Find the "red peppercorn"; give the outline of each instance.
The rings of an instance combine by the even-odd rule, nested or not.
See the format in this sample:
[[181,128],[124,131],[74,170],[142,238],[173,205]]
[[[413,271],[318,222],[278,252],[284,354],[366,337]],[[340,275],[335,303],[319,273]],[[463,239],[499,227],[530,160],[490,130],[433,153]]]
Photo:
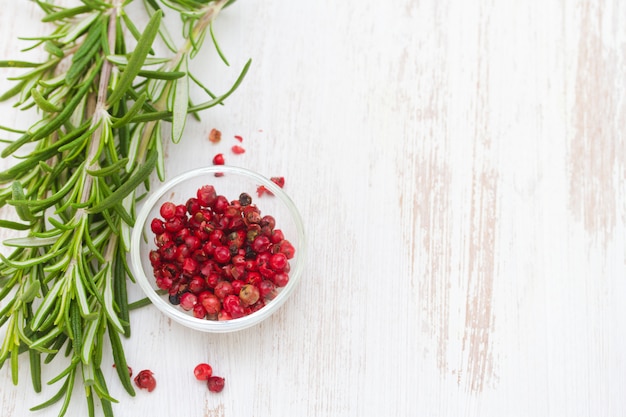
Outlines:
[[201,246],[201,242],[200,240],[197,236],[193,235],[189,235],[191,236],[186,236],[184,239],[184,243],[189,249],[193,251],[199,249]]
[[212,368],[209,364],[205,363],[199,363],[194,369],[194,375],[197,380],[208,380],[212,375]]
[[288,262],[287,257],[284,253],[276,253],[271,256],[269,260],[269,266],[275,271],[282,271],[285,267]]
[[270,180],[276,184],[281,188],[283,188],[284,187],[285,181],[284,177],[271,177]]
[[[196,272],[197,271],[198,265],[196,261],[190,257],[184,257],[183,265],[182,266],[183,272],[184,272],[188,274],[192,274]],[[182,249],[186,251],[188,251],[188,250],[187,246],[183,245],[182,244]]]
[[222,302],[223,308],[226,312],[232,313],[236,308],[241,306],[241,302],[239,297],[236,295],[230,294],[232,295],[229,295],[225,296]]
[[239,297],[241,301],[245,306],[249,306],[255,303],[259,300],[260,296],[259,290],[256,286],[249,284],[245,284],[241,289],[239,293]]
[[219,195],[216,199],[214,204],[212,208],[215,212],[216,213],[220,214],[224,213],[229,205],[230,205],[227,199],[223,196]]
[[217,286],[218,282],[219,282],[220,276],[218,273],[212,272],[207,275],[206,279],[206,283],[208,288],[213,289]]
[[239,295],[240,292],[245,283],[244,281],[238,279],[234,279],[231,283],[233,290],[233,294],[238,295]]
[[186,205],[182,204],[178,204],[180,205],[176,205],[175,214],[175,216],[180,218],[182,219],[186,219],[187,215],[187,209]]
[[149,253],[149,257],[152,267],[156,267],[160,266],[161,262],[161,256],[160,252],[155,250],[151,250]]
[[268,280],[262,280],[258,285],[258,287],[261,299],[267,298],[269,299],[273,299],[275,290],[276,287],[274,283]]
[[176,232],[175,233],[174,238],[175,242],[181,244],[185,242],[185,239],[191,235],[191,233],[187,227],[184,226],[186,226],[183,219],[179,219],[178,221],[182,222],[182,228]]
[[208,291],[204,291],[206,292],[201,293],[198,298],[202,304],[208,314],[217,314],[221,310],[222,306],[220,301],[218,297],[214,294]]
[[198,303],[194,305],[192,310],[194,317],[201,319],[206,318],[204,317],[208,314],[207,313],[203,305],[199,303]]
[[231,306],[231,311],[229,312],[232,318],[233,319],[235,319],[245,316],[251,312],[245,308],[240,303],[239,305],[235,305]]
[[283,240],[279,245],[279,249],[280,253],[282,253],[286,255],[287,259],[292,259],[295,255],[295,249],[292,244],[288,241],[287,240]]
[[197,303],[197,296],[190,292],[184,292],[180,297],[180,305],[183,309],[188,311],[193,309],[194,307]]
[[218,314],[218,321],[225,321],[232,320],[233,317],[228,313],[224,310],[221,310]]
[[194,294],[199,294],[205,290],[206,288],[206,283],[204,279],[200,276],[196,275],[189,282],[188,287],[189,291],[193,293]]
[[260,224],[262,227],[266,227],[272,230],[275,228],[276,221],[274,217],[270,215],[264,215],[261,220]]
[[151,231],[155,234],[160,234],[164,232],[165,232],[165,225],[163,221],[159,219],[155,218],[151,221]]
[[210,132],[208,137],[210,142],[215,143],[216,143],[220,142],[221,138],[221,131],[220,131],[217,129],[213,128]]
[[155,243],[158,247],[162,247],[163,246],[167,243],[172,241],[173,240],[171,234],[167,232],[163,232],[165,233],[160,234],[155,237]]
[[262,279],[263,279],[260,273],[256,272],[251,272],[246,275],[246,282],[247,284],[251,284],[257,286],[261,283]]
[[289,275],[285,273],[279,273],[274,276],[273,280],[276,286],[279,287],[283,287],[287,285],[289,281]]
[[218,282],[214,289],[214,293],[218,298],[222,300],[229,295],[231,295],[235,293],[233,286],[230,281],[221,281],[219,282]]
[[257,268],[266,267],[268,263],[271,256],[272,255],[268,252],[264,252],[257,254],[257,255],[255,260],[257,264]]
[[214,250],[213,254],[215,261],[221,264],[224,264],[230,261],[231,258],[230,251],[227,247],[223,246],[217,246]]
[[186,204],[187,211],[190,215],[194,215],[198,212],[200,211],[201,207],[198,199],[193,197],[189,199],[188,200]]
[[225,164],[225,160],[223,154],[219,153],[214,156],[212,161],[213,165],[223,165]]
[[134,380],[135,383],[138,388],[148,390],[148,392],[152,392],[156,386],[156,381],[153,375],[155,375],[149,370],[141,370],[137,375]]
[[211,185],[205,185],[198,189],[196,195],[199,202],[203,207],[209,207],[213,205],[217,197],[216,189]]
[[264,265],[259,267],[259,272],[262,277],[266,279],[273,279],[276,273],[273,269],[270,268],[269,265]]
[[265,299],[263,298],[259,298],[259,299],[256,303],[249,307],[251,313],[259,310],[265,306]]
[[207,384],[208,386],[209,391],[214,392],[221,392],[223,389],[225,385],[225,379],[221,377],[213,376],[211,376],[208,380]]
[[173,284],[173,280],[171,277],[163,276],[156,279],[156,283],[159,289],[166,290],[170,289],[171,288]]
[[168,242],[161,247],[160,254],[163,260],[170,261],[176,258],[177,254],[177,250],[176,245],[172,242]]
[[263,185],[259,185],[256,190],[258,197],[262,197],[264,194],[273,195],[273,193],[264,186]]
[[165,228],[167,232],[173,233],[177,232],[183,229],[184,225],[183,220],[179,217],[174,217],[170,219],[168,219],[165,223]]
[[245,153],[245,149],[241,146],[237,145],[233,145],[231,149],[234,154],[241,154]]
[[270,239],[271,243],[275,244],[280,243],[283,239],[284,241],[284,235],[281,229],[274,229],[271,234]]
[[261,217],[259,212],[254,207],[248,206],[246,207],[252,207],[249,209],[244,210],[244,216],[243,220],[246,225],[257,224],[261,223]]
[[160,208],[160,215],[166,220],[173,218],[175,215],[176,206],[173,203],[169,202],[164,202]]
[[254,240],[252,244],[252,248],[255,252],[260,253],[262,253],[268,251],[271,243],[270,239],[266,236],[262,235],[261,236],[257,236]]

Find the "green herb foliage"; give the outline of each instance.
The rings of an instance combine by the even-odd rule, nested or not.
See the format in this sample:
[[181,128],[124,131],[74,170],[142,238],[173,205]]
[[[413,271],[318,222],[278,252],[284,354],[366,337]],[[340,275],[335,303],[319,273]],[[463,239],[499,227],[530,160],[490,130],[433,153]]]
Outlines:
[[[164,176],[161,132],[171,129],[171,140],[178,142],[182,137],[188,115],[222,103],[239,86],[250,64],[246,64],[230,89],[218,96],[199,83],[198,78],[189,73],[189,61],[198,53],[207,33],[224,62],[229,65],[215,39],[211,25],[218,13],[232,1],[166,0],[144,0],[145,9],[150,18],[144,28],[137,28],[126,13],[127,0],[82,0],[79,6],[62,7],[45,0],[36,0],[44,15],[42,21],[54,28],[48,35],[32,39],[30,48],[43,48],[49,55],[45,62],[0,61],[0,67],[22,68],[24,72],[13,78],[16,85],[1,96],[0,100],[12,99],[20,109],[36,109],[40,119],[25,130],[12,127],[0,127],[5,134],[14,135],[1,152],[2,157],[17,156],[13,166],[0,173],[0,206],[12,205],[21,221],[0,220],[0,227],[16,230],[24,236],[4,241],[13,250],[8,256],[0,256],[0,323],[4,336],[0,348],[0,366],[10,363],[14,383],[18,384],[18,367],[23,353],[27,353],[34,391],[41,391],[41,367],[49,364],[60,351],[67,357],[67,367],[47,384],[59,383],[59,393],[31,409],[38,410],[62,400],[59,416],[66,413],[75,381],[83,381],[90,416],[95,414],[94,401],[99,400],[105,415],[111,416],[115,399],[110,396],[101,368],[105,345],[110,344],[119,379],[128,393],[134,396],[134,389],[128,374],[121,336],[130,337],[129,310],[143,303],[128,304],[126,289],[129,273],[126,256],[135,215],[135,204],[149,184],[149,178],[156,171],[161,180]],[[177,47],[169,36],[163,21],[161,5],[179,14],[183,22],[183,44]],[[209,94],[205,102],[193,104],[189,98],[189,90],[196,87]],[[156,42],[164,42],[168,56],[154,56]],[[127,50],[128,35],[133,37],[134,50]]]

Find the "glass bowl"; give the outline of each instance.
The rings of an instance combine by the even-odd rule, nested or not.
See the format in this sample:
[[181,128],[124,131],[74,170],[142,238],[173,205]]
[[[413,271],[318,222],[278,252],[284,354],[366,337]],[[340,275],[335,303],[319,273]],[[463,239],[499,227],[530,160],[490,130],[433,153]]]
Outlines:
[[[187,327],[206,332],[223,333],[236,331],[251,327],[270,317],[290,296],[298,284],[302,273],[306,250],[305,234],[302,220],[298,210],[288,195],[274,182],[254,172],[243,168],[222,165],[196,169],[182,174],[166,182],[159,188],[151,192],[141,207],[132,232],[130,252],[132,269],[137,282],[150,301],[163,313],[175,321]],[[258,207],[262,215],[272,215],[276,221],[275,229],[281,229],[285,237],[295,247],[295,256],[289,260],[290,267],[288,284],[278,289],[277,295],[262,308],[246,316],[222,321],[196,318],[191,311],[185,311],[178,305],[170,303],[168,294],[160,294],[158,289],[149,257],[150,251],[157,248],[151,226],[151,221],[155,218],[161,218],[159,211],[162,204],[169,201],[175,204],[185,204],[189,198],[196,196],[196,190],[205,185],[213,185],[218,195],[223,195],[230,201],[238,199],[240,194],[244,192],[252,196],[252,204]],[[260,185],[270,192],[258,197],[257,189]]]

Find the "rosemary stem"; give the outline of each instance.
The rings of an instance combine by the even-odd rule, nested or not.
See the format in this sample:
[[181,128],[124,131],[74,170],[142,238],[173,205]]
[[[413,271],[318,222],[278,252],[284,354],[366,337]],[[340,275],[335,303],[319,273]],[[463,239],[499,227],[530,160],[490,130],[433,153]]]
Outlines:
[[[100,167],[96,156],[98,152],[103,126],[102,119],[109,116],[106,107],[106,102],[108,90],[112,69],[112,63],[106,59],[102,65],[96,101],[96,105],[93,116],[93,125],[98,125],[91,138],[87,157],[88,165],[83,169],[96,170]],[[111,12],[109,18],[109,23],[107,29],[107,36],[109,47],[115,46],[116,26],[116,19],[121,9],[121,0],[113,0]],[[91,175],[86,174],[81,197],[81,203],[85,203],[89,198],[94,179]]]

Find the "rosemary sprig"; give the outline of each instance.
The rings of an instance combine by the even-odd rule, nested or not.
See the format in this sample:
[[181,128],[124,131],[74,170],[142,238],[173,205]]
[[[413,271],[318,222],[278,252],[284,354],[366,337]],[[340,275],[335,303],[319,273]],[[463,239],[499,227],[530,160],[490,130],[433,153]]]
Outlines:
[[[35,0],[44,14],[42,21],[55,27],[47,36],[29,39],[34,43],[26,49],[42,48],[50,54],[45,62],[0,61],[0,67],[23,68],[25,72],[13,78],[17,85],[1,95],[0,100],[14,99],[16,107],[25,110],[36,108],[40,119],[26,130],[1,126],[0,130],[18,137],[7,142],[0,156],[7,157],[23,152],[16,164],[0,173],[0,206],[11,205],[21,221],[0,220],[0,227],[27,232],[26,236],[4,241],[14,252],[0,258],[0,325],[6,333],[0,347],[0,368],[9,359],[14,383],[18,383],[19,356],[28,353],[34,391],[41,390],[41,369],[64,350],[68,366],[48,384],[62,382],[58,393],[32,410],[42,409],[63,399],[59,416],[66,413],[75,381],[83,381],[90,416],[95,414],[94,399],[99,398],[105,416],[112,416],[115,399],[110,396],[101,369],[106,337],[111,342],[113,359],[122,385],[130,395],[134,395],[120,336],[130,336],[129,310],[142,303],[129,305],[126,294],[127,279],[131,279],[126,261],[130,231],[134,221],[136,202],[154,171],[163,180],[162,132],[171,125],[171,140],[178,142],[182,137],[188,115],[222,103],[240,84],[250,65],[246,64],[231,88],[217,97],[189,72],[189,62],[199,51],[208,31],[223,62],[229,65],[215,39],[211,24],[220,11],[233,2],[226,0],[144,0],[150,20],[142,30],[135,27],[124,8],[133,0],[82,0],[82,5],[62,8],[44,0]],[[178,49],[166,31],[159,2],[178,13],[183,21],[183,44]],[[189,89],[197,85],[210,96],[204,103],[192,104],[189,99]],[[171,52],[169,56],[154,57],[155,43],[161,39]],[[127,50],[127,33],[137,40],[133,52]]]

